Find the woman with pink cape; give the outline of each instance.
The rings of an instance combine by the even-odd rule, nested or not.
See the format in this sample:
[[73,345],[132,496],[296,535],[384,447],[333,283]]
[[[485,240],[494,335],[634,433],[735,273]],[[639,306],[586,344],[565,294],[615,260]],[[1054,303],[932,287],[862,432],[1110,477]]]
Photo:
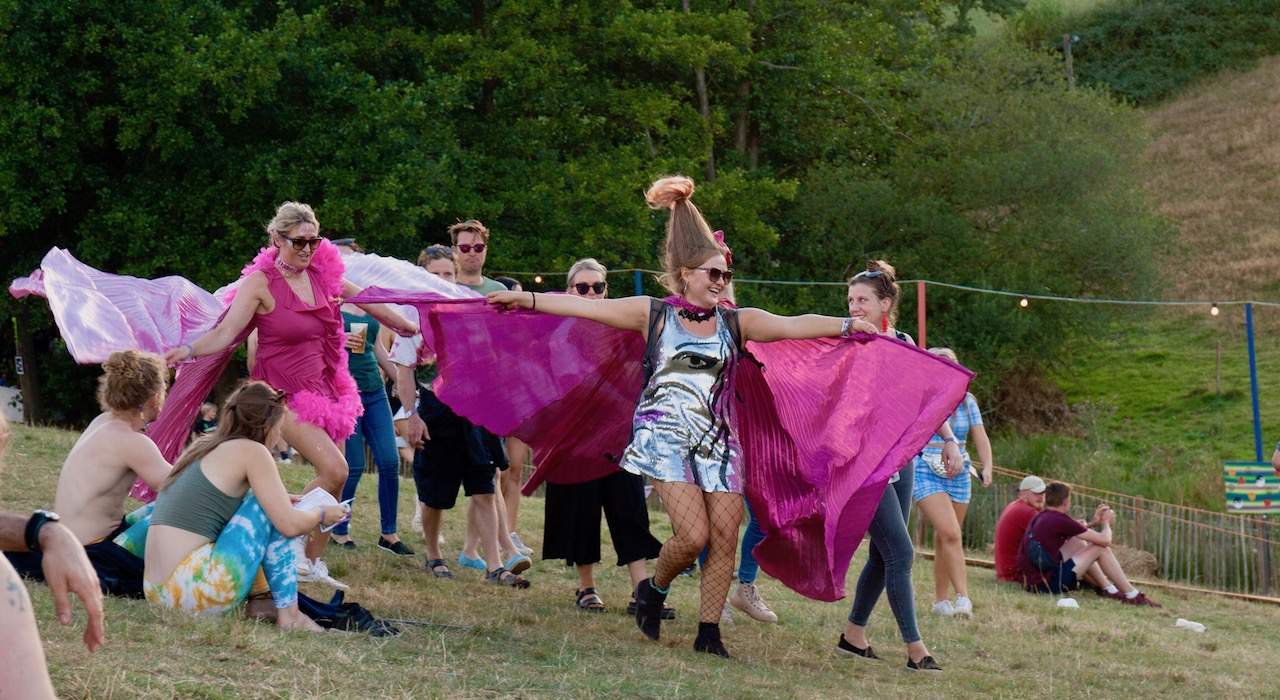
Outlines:
[[356,300],[410,303],[418,307],[427,344],[438,354],[437,395],[458,413],[496,433],[520,437],[534,447],[540,465],[525,493],[542,481],[577,484],[621,468],[652,480],[672,521],[675,535],[664,544],[654,576],[637,586],[637,625],[647,638],[659,638],[663,601],[671,581],[707,547],[696,650],[727,657],[718,624],[732,574],[744,488],[767,534],[755,552],[763,569],[804,595],[827,601],[842,597],[846,570],[892,471],[921,448],[962,397],[971,374],[960,367],[894,341],[864,335],[850,343],[851,320],[813,315],[781,317],[756,309],[734,310],[721,303],[732,276],[730,251],[692,204],[693,181],[677,176],[656,181],[646,196],[651,206],[671,210],[664,250],[664,283],[673,295],[661,301],[644,297],[592,301],[561,294],[495,292],[483,303],[369,289]]
[[[240,283],[229,295],[230,306],[210,332],[165,352],[165,360],[172,365],[237,346],[246,333],[256,329],[259,341],[250,376],[286,393],[289,410],[283,428],[284,439],[316,468],[316,477],[303,492],[319,487],[337,497],[346,481],[348,468],[340,445],[350,436],[363,409],[356,384],[347,368],[341,302],[362,290],[343,277],[344,265],[337,247],[319,235],[319,225],[311,206],[296,202],[284,202],[266,228],[271,243],[243,271]],[[306,546],[306,561],[299,562],[301,580],[330,580],[319,556],[328,536],[313,536]],[[380,303],[360,307],[390,328],[409,335],[417,332],[416,325]]]

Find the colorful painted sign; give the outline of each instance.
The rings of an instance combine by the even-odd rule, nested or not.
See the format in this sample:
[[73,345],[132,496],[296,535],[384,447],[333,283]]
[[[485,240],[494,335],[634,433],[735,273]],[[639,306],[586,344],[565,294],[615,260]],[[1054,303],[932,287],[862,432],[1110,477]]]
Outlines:
[[1280,479],[1271,463],[1247,462],[1225,462],[1224,467],[1224,488],[1227,512],[1246,514],[1265,514],[1280,513]]

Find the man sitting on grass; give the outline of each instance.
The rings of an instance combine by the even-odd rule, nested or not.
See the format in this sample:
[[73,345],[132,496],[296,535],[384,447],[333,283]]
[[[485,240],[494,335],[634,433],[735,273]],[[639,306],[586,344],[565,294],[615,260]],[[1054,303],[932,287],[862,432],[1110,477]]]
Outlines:
[[1018,560],[1022,584],[1030,592],[1062,594],[1067,591],[1078,589],[1080,580],[1096,562],[1114,584],[1115,592],[1108,591],[1109,595],[1131,605],[1160,607],[1135,588],[1128,580],[1111,550],[1114,511],[1104,504],[1099,504],[1094,519],[1101,524],[1100,532],[1088,528],[1085,522],[1070,517],[1070,489],[1066,484],[1055,482],[1048,485],[1044,492],[1044,510],[1031,520],[1022,541]]
[[[157,490],[172,470],[152,440],[141,432],[145,425],[156,418],[164,401],[168,370],[160,356],[131,350],[113,353],[103,365],[104,373],[99,381],[98,398],[103,412],[89,424],[69,453],[60,472],[54,506],[63,524],[80,540],[105,592],[128,597],[142,598],[143,561],[112,541],[127,525],[124,521],[124,504],[131,486],[138,477]],[[6,553],[19,574],[35,580],[43,580],[40,552]]]

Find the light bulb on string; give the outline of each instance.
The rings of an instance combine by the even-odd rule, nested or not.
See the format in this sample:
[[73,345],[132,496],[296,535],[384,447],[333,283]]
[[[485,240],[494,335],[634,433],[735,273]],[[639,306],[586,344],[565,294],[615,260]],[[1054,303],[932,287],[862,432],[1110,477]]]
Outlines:
[[541,284],[543,283],[543,279],[541,275],[535,275],[534,280],[535,284]]
[[1220,314],[1220,309],[1216,303],[1211,305],[1210,314],[1215,317]]
[[1029,305],[1029,298],[1024,297],[1019,300],[1019,306],[1022,308],[1027,308]]

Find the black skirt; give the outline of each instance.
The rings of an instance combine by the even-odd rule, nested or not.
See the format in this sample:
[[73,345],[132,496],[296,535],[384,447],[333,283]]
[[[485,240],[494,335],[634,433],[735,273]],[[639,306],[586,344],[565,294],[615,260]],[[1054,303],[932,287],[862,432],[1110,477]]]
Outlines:
[[649,532],[649,520],[642,477],[620,470],[608,476],[579,484],[546,484],[543,559],[563,559],[569,565],[595,564],[601,560],[601,541],[600,526],[602,513],[606,518],[619,567],[635,561],[657,558],[662,544]]

